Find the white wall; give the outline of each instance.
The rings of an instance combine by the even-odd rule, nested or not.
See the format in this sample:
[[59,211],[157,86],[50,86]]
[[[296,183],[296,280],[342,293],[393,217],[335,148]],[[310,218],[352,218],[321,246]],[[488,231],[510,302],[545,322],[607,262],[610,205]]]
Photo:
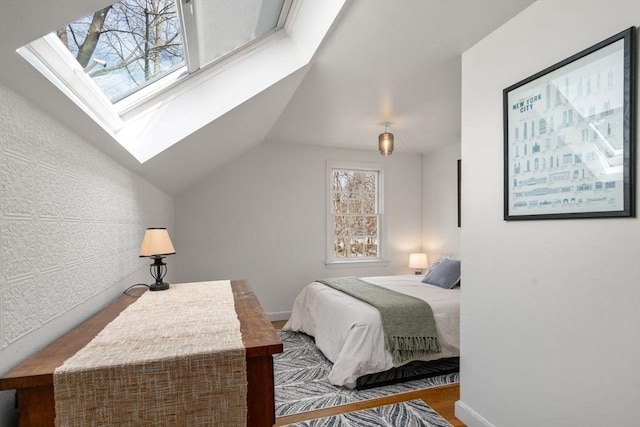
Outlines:
[[[391,157],[382,157],[375,151],[361,151],[265,143],[224,165],[195,187],[176,197],[176,252],[178,281],[193,281],[238,278],[249,279],[263,307],[272,319],[288,317],[294,298],[303,287],[318,278],[340,276],[365,276],[412,273],[407,266],[409,253],[421,250],[421,156],[395,152]],[[327,268],[325,264],[326,196],[326,160],[359,161],[387,164],[385,179],[388,190],[385,195],[389,262],[387,266],[363,268]]]
[[[142,179],[128,171],[11,91],[0,83],[0,376],[117,297],[126,287],[139,282],[149,283],[148,260],[138,259],[138,251],[146,226],[173,226],[173,200]],[[0,425],[15,425],[14,391],[0,393]]]
[[460,229],[457,225],[457,206],[458,202],[457,175],[457,163],[461,153],[461,143],[447,145],[423,156],[423,250],[427,252],[430,264],[440,256],[453,255],[460,255]]
[[[462,100],[463,213],[462,230],[463,282],[461,328],[461,398],[455,414],[471,427],[485,425],[526,427],[531,426],[640,426],[640,225],[640,218],[527,221],[503,222],[503,138],[502,93],[503,89],[606,38],[640,22],[640,3],[636,0],[564,1],[538,1],[468,51],[463,55]],[[636,194],[640,184],[636,178]]]

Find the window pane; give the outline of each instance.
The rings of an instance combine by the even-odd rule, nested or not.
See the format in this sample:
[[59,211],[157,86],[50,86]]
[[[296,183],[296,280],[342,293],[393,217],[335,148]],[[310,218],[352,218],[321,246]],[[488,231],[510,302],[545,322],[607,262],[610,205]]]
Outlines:
[[340,192],[348,196],[349,190],[349,183],[351,179],[351,175],[349,171],[337,169],[333,171],[333,192]]
[[350,217],[349,220],[350,235],[363,235],[364,233],[364,221],[363,217],[359,216],[354,216],[356,217]]
[[332,173],[332,190],[333,194],[341,192],[342,187],[340,181],[340,176],[339,171],[334,170]]
[[368,216],[366,217],[365,218],[365,233],[370,236],[378,236],[378,217],[376,216]]
[[375,194],[364,194],[363,196],[363,200],[362,213],[377,213],[377,209],[376,196]]
[[95,13],[80,19],[58,30],[56,34],[86,72],[111,101],[115,102],[151,82],[184,65],[183,49],[178,18],[174,0],[122,0]]
[[362,213],[362,202],[359,196],[355,195],[350,196],[352,197],[348,202],[348,212],[353,214],[357,214]]
[[198,35],[200,62],[205,65],[245,45],[276,28],[281,11],[285,0],[195,0],[196,20],[196,26]]
[[365,248],[365,255],[368,257],[377,257],[378,255],[378,239],[374,237],[369,237],[366,239]]
[[335,257],[338,258],[343,258],[347,256],[347,244],[345,239],[343,238],[337,238],[334,242],[334,249]]
[[346,201],[341,193],[333,193],[333,204],[332,208],[334,213],[347,213],[347,201]]
[[335,216],[335,230],[334,235],[337,236],[345,236],[349,234],[349,225],[347,217],[338,215],[339,216]]
[[377,172],[367,172],[364,177],[363,190],[366,192],[374,192],[376,191],[377,179]]
[[364,190],[364,185],[365,173],[362,171],[356,171],[353,178],[351,190],[353,192],[363,192]]
[[364,237],[353,237],[355,238],[351,238],[349,257],[363,257],[364,255],[365,239]]

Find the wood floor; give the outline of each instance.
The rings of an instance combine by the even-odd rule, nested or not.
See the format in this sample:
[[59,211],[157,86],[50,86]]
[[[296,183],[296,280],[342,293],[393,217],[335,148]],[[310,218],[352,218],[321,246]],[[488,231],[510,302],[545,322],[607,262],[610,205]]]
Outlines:
[[[421,399],[455,427],[464,427],[463,423],[454,417],[454,406],[456,401],[459,400],[459,384],[447,385],[379,398],[321,410],[277,418],[275,426],[285,426],[289,424],[322,417],[356,411],[410,400]],[[279,321],[277,322],[272,322],[276,329],[281,329],[287,321]]]

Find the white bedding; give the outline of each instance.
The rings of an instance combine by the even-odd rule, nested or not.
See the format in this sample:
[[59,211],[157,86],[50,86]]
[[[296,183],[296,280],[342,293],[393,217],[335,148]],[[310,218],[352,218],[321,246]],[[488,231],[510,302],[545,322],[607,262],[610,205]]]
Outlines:
[[[318,347],[330,361],[334,363],[329,379],[332,384],[351,388],[355,387],[357,378],[363,375],[387,370],[400,365],[394,365],[391,354],[384,348],[384,336],[378,310],[368,304],[318,282],[314,282],[304,288],[294,301],[291,318],[282,329],[303,332],[314,337]],[[361,278],[366,281],[378,285],[425,300],[430,304],[435,318],[438,338],[442,351],[417,360],[431,360],[459,356],[460,288],[449,290],[421,283],[423,276],[412,275],[410,276],[385,276]]]

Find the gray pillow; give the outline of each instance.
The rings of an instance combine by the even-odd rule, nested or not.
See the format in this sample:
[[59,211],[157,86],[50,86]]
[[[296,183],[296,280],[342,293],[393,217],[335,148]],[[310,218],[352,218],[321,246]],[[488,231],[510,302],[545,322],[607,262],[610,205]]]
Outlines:
[[434,265],[429,270],[421,282],[434,285],[447,289],[451,289],[460,283],[460,267],[461,263],[460,260],[456,260],[445,258],[440,260]]

